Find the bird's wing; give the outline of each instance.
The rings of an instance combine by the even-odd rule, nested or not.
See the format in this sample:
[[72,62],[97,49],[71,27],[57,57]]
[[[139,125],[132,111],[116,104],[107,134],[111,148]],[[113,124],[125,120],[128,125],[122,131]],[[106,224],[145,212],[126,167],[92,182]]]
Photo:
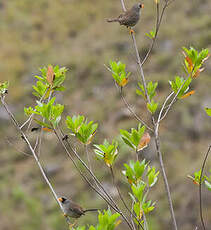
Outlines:
[[79,215],[85,214],[84,213],[84,212],[82,208],[79,206],[75,205],[69,209],[71,210],[71,211],[78,214]]

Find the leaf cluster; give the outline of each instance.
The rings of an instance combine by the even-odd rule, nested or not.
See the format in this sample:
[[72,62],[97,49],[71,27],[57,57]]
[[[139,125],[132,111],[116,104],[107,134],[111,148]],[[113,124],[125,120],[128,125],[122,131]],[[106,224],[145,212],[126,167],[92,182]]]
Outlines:
[[86,145],[90,144],[96,132],[96,130],[98,126],[98,124],[93,122],[93,121],[88,122],[88,120],[83,116],[79,116],[81,115],[76,116],[74,115],[73,117],[67,116],[66,120],[66,124],[68,128],[72,132],[71,134],[76,136],[76,138],[84,144]]
[[36,75],[35,77],[38,81],[37,80],[36,85],[33,86],[34,91],[33,94],[34,95],[39,98],[45,97],[43,98],[48,98],[50,92],[57,91],[64,91],[65,89],[62,85],[65,79],[67,70],[65,67],[58,68],[60,67],[58,65],[54,67],[51,65],[49,65],[47,69],[47,67],[40,68],[41,74],[40,76]]
[[107,166],[110,167],[112,166],[118,154],[118,142],[116,141],[112,141],[112,144],[108,144],[110,143],[105,139],[103,144],[99,145],[94,145],[95,149],[96,150],[94,150],[96,154],[99,159],[103,159]]
[[120,87],[124,87],[128,82],[128,79],[131,73],[126,73],[126,65],[124,64],[120,61],[116,62],[114,61],[110,61],[110,69],[111,67],[112,76],[117,83]]
[[147,200],[147,196],[149,191],[149,188],[153,187],[156,183],[158,179],[159,170],[157,173],[155,167],[150,167],[148,162],[147,164],[145,160],[145,158],[142,162],[138,161],[134,162],[135,161],[130,161],[129,164],[124,164],[124,166],[126,170],[121,171],[126,177],[131,187],[132,193],[129,193],[134,203],[134,210],[138,219],[141,220],[144,212],[146,214],[152,211],[155,207],[155,202],[150,201],[152,200]]

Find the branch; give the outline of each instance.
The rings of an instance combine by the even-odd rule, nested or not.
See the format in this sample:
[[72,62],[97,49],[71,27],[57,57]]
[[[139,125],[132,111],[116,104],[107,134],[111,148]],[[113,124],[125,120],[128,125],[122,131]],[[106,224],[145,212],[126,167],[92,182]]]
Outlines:
[[153,131],[153,130],[152,128],[148,126],[148,124],[137,115],[133,110],[130,105],[127,101],[123,94],[123,90],[121,87],[120,92],[120,94],[121,98],[124,103],[126,107],[135,118],[137,121],[142,123],[145,127],[151,131]]
[[180,87],[179,89],[175,95],[171,102],[168,106],[167,109],[164,114],[160,119],[161,122],[166,116],[173,105],[176,101],[177,97],[179,94],[184,85],[188,79],[189,78],[187,78]]
[[173,224],[175,230],[177,230],[177,225],[175,216],[173,206],[171,195],[170,189],[169,186],[168,181],[165,170],[162,154],[160,148],[160,143],[159,139],[158,130],[156,130],[155,135],[155,141],[157,153],[159,160],[161,171],[164,182],[166,193],[168,200],[169,207]]
[[170,3],[171,2],[167,0],[165,3],[164,7],[163,7],[161,12],[161,16],[159,18],[159,3],[155,5],[157,5],[156,10],[156,23],[155,36],[152,41],[151,44],[151,45],[141,64],[143,66],[145,62],[146,62],[150,55],[154,47],[158,34],[159,30],[163,17],[164,13],[166,9]]
[[[105,193],[107,197],[103,196],[99,191],[95,190],[101,197],[102,198],[117,212],[119,213],[128,225],[131,230],[133,230],[132,226],[124,214],[119,208],[116,203],[113,199],[104,188],[100,182],[90,169],[86,164],[80,157],[73,147],[70,144],[66,138],[65,141],[66,142],[68,146],[77,158],[82,164],[92,177],[94,180],[103,191]],[[60,143],[63,147],[65,151],[72,161],[74,160],[67,148],[62,139],[59,135],[57,131],[55,129],[54,132]],[[75,163],[74,166],[76,166]]]
[[[57,138],[64,149],[68,156],[71,160],[76,168],[80,174],[86,181],[99,196],[105,200],[115,211],[117,211],[116,207],[112,206],[114,205],[109,202],[107,198],[102,195],[88,180],[86,180],[87,176],[83,175],[82,171],[80,170],[75,161],[72,155],[71,155],[63,141],[56,130],[54,130],[54,132]],[[72,152],[76,153],[78,155],[75,150],[71,147]],[[79,161],[81,160],[82,162],[82,160],[79,156],[80,160]],[[67,141],[66,142],[67,144]],[[69,148],[69,145],[68,146]]]
[[[127,101],[123,94],[123,88],[121,87],[119,88],[115,80],[114,80],[116,88],[117,88],[117,91],[118,89],[122,100],[124,103],[126,107],[129,111],[134,117],[137,121],[141,123],[147,128],[151,131],[153,131],[153,129],[148,126],[148,124],[140,117],[134,112],[131,106]],[[104,65],[108,70],[109,71],[113,73],[113,71],[108,67],[104,64]]]
[[[113,169],[114,168],[110,167],[111,177],[112,175],[113,185],[115,186],[118,193],[120,199],[124,205],[126,209],[127,209],[131,216],[133,216],[136,220],[141,228],[144,230],[144,229],[140,222],[137,218],[133,212],[133,211],[130,210],[127,205],[121,193],[117,184],[115,180],[114,171],[113,173]],[[135,229],[134,225],[133,220],[131,221],[134,229]]]
[[[11,111],[9,109],[7,104],[4,100],[4,97],[6,96],[1,95],[1,101],[12,122],[17,129],[20,133],[23,138],[28,146],[35,160],[45,181],[49,187],[55,199],[59,206],[62,211],[63,212],[64,212],[62,206],[58,200],[58,197],[47,176],[33,148],[24,132],[21,129],[21,128],[18,123]],[[69,224],[69,218],[66,218],[66,219]]]
[[[154,132],[155,136],[155,141],[157,153],[159,160],[162,174],[165,186],[165,188],[167,195],[169,206],[170,211],[173,224],[175,230],[177,230],[177,225],[172,202],[170,190],[167,178],[165,171],[164,165],[162,157],[162,152],[161,154],[160,146],[158,130],[156,132],[156,125],[155,120],[153,114],[152,117],[152,122],[154,126],[155,130]],[[134,47],[136,53],[137,63],[139,67],[142,81],[144,88],[148,104],[149,102],[150,104],[150,98],[148,93],[144,74],[141,61],[140,58],[134,33],[131,34]],[[121,0],[121,2],[123,10],[124,10],[125,6],[124,5],[124,0]],[[157,7],[157,21],[159,17],[159,7]],[[157,26],[157,33],[160,26],[161,22],[161,20],[160,23],[158,21]],[[164,13],[165,8],[164,7],[163,13],[161,14],[162,18]],[[169,3],[169,1],[167,0],[165,1]]]
[[161,119],[161,118],[163,111],[164,110],[166,105],[168,101],[174,93],[175,92],[170,92],[172,93],[168,95],[163,104],[159,113],[158,118],[156,124],[157,124],[156,126],[156,130],[158,133],[159,126]]
[[206,151],[205,157],[202,164],[201,173],[199,183],[199,197],[200,213],[200,217],[202,225],[204,230],[206,230],[204,221],[203,217],[202,204],[202,183],[203,173],[205,166],[209,153],[211,149],[211,144],[208,148],[207,153]]
[[[20,126],[20,130],[21,129],[28,123],[30,124],[28,125],[27,130],[29,130],[29,129],[31,125],[31,124],[34,114],[31,114],[27,120]],[[40,98],[39,102],[43,102],[42,101],[45,97],[48,90],[47,89],[41,98]]]

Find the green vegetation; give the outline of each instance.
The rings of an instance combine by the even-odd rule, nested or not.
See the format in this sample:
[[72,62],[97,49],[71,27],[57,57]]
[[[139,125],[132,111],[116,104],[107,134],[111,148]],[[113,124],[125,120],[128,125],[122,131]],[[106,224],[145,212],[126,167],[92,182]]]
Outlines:
[[[131,185],[131,198],[135,203],[136,217],[142,217],[140,206],[147,213],[158,207],[152,200],[158,200],[160,205],[155,215],[152,211],[149,229],[167,229],[169,216],[163,195],[162,184],[157,183],[150,195],[150,200],[145,199],[143,188],[153,186],[157,180],[158,172],[149,162],[158,169],[153,145],[149,144],[149,148],[140,155],[141,163],[132,161],[128,146],[136,151],[144,147],[140,143],[145,131],[144,125],[130,131],[123,130],[119,133],[119,129],[137,127],[135,122],[125,111],[109,73],[103,65],[110,65],[113,77],[119,86],[123,87],[129,101],[135,103],[136,112],[147,119],[144,87],[140,82],[135,94],[134,85],[138,74],[134,61],[133,47],[128,39],[128,30],[117,25],[107,25],[105,19],[121,11],[119,1],[86,0],[76,1],[13,0],[0,3],[0,29],[1,33],[0,72],[0,82],[8,80],[10,83],[8,100],[12,109],[20,121],[24,121],[22,114],[24,105],[26,115],[37,113],[46,119],[37,119],[33,125],[39,124],[49,128],[57,128],[62,112],[66,116],[67,132],[71,132],[82,144],[78,151],[85,160],[84,146],[94,142],[97,156],[110,167],[115,163],[117,170],[117,182],[122,181],[121,170],[128,181],[120,185],[125,197]],[[183,224],[182,230],[193,229],[198,219],[197,213],[189,212],[197,209],[198,203],[196,198],[197,188],[194,183],[199,182],[200,170],[192,177],[194,184],[184,178],[200,168],[202,155],[210,140],[210,120],[206,113],[210,116],[210,60],[204,63],[208,52],[204,47],[209,47],[211,38],[210,27],[210,1],[193,2],[178,0],[176,4],[172,4],[168,9],[151,57],[146,63],[144,67],[148,84],[147,88],[151,102],[147,104],[148,111],[156,115],[160,105],[169,89],[168,80],[173,91],[177,92],[182,87],[177,99],[189,98],[186,100],[180,100],[171,113],[171,119],[167,119],[161,128],[162,134],[161,138],[165,141],[163,147],[168,175],[173,191],[172,195],[175,201],[176,214]],[[1,119],[1,156],[2,166],[0,172],[0,192],[1,196],[0,217],[2,229],[59,229],[66,224],[55,202],[51,197],[32,159],[21,155],[17,150],[29,152],[19,135],[14,137],[14,129],[8,125],[2,112]],[[94,206],[105,208],[104,202],[79,178],[72,164],[66,158],[58,144],[54,140],[51,132],[42,134],[45,142],[41,155],[49,177],[59,193],[64,192],[87,208]],[[140,21],[135,29],[141,58],[145,55],[149,45],[150,39],[154,39],[155,33],[153,29],[155,8],[152,1],[147,1]],[[110,210],[99,214],[99,225],[96,226],[97,218],[91,213],[78,220],[79,225],[94,225],[90,229],[101,229],[100,222],[109,224]],[[59,95],[55,105],[53,98],[46,104],[39,102],[33,107],[28,107],[34,100],[34,96],[40,98],[49,96],[50,91]],[[102,168],[102,161],[96,161],[93,166],[98,177],[109,178],[107,168]],[[181,62],[179,56],[182,51],[185,59],[184,66],[188,78],[182,77]],[[205,173],[202,180],[210,191],[210,173]],[[0,87],[0,94],[6,92],[9,84],[5,82]],[[27,132],[32,141],[36,141],[37,134]],[[111,226],[120,225],[115,214]],[[31,83],[34,79],[31,72],[37,80],[33,87],[33,96],[31,92]],[[208,202],[203,202],[207,213],[211,212]],[[5,141],[4,135],[12,141],[12,146]],[[210,193],[204,193],[204,199],[210,199]],[[50,63],[59,64],[53,67],[44,67]],[[203,69],[202,64],[207,67],[205,72],[199,76]],[[41,76],[36,72],[41,65]],[[62,85],[64,79],[66,91],[59,93],[64,90]],[[112,141],[112,136],[118,136],[116,141]],[[211,168],[209,159],[206,168]],[[209,225],[211,221],[207,216],[206,220]],[[117,151],[120,160],[116,162]],[[183,45],[190,48],[180,49]],[[68,68],[59,68],[60,64]],[[110,61],[111,60],[122,60],[122,62]],[[134,2],[127,1],[128,6]],[[112,182],[106,185],[111,188]],[[82,226],[76,230],[84,230]],[[129,197],[126,202],[132,202]],[[203,111],[202,107],[208,107]],[[92,123],[92,119],[98,123]],[[127,161],[131,163],[123,165]]]

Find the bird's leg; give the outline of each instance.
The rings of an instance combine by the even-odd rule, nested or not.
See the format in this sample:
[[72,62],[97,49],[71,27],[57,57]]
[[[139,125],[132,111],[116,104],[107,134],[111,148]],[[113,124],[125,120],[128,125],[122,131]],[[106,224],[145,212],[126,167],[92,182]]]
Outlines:
[[129,28],[129,32],[131,36],[134,32],[135,34],[135,32],[130,26]]
[[77,220],[75,220],[73,224],[69,224],[69,229],[72,229],[75,225],[77,222]]

